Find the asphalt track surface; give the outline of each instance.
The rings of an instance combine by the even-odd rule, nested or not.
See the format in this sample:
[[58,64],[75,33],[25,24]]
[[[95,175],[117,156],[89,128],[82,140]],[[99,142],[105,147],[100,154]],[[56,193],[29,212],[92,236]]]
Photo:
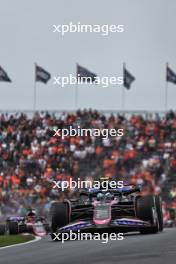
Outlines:
[[161,233],[153,235],[145,235],[133,234],[125,236],[123,241],[111,241],[106,244],[103,244],[99,241],[68,241],[63,244],[60,242],[52,242],[48,236],[37,242],[29,244],[0,250],[0,263],[3,264],[57,264],[71,264],[75,263],[77,264],[81,263],[92,264],[118,263],[127,264],[169,264],[176,263],[176,229],[166,229]]

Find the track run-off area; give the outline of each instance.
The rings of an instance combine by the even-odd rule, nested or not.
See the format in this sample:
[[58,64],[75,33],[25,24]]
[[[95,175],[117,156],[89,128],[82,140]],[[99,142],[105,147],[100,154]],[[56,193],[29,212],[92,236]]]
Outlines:
[[87,240],[79,241],[67,241],[64,243],[51,241],[50,237],[48,236],[36,242],[22,245],[15,247],[5,248],[0,250],[0,264],[10,264],[14,263],[23,264],[71,264],[75,263],[79,264],[83,263],[90,264],[120,263],[125,264],[171,264],[176,262],[176,228],[167,228],[161,233],[152,235],[128,234],[125,235],[123,241],[109,241],[106,245],[100,241],[85,241]]

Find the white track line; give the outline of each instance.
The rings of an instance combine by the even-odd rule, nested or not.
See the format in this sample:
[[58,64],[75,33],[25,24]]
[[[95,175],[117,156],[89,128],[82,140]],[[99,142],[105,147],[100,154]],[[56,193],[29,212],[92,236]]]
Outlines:
[[20,243],[7,246],[1,247],[0,246],[0,250],[2,250],[8,248],[19,246],[20,246],[33,243],[38,241],[41,240],[41,237],[39,237],[35,236],[35,239],[34,239],[30,241]]

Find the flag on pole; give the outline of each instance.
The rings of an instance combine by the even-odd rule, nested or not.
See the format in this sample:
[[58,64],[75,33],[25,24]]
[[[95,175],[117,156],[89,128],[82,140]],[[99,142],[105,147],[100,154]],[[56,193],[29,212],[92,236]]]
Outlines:
[[5,70],[0,66],[0,81],[8,82],[12,82]]
[[124,86],[126,89],[130,89],[131,87],[132,82],[135,81],[135,77],[124,67],[123,68],[123,72]]
[[176,84],[176,74],[167,64],[166,71],[166,81],[168,82],[172,82],[170,83]]
[[36,66],[35,69],[35,81],[37,82],[41,82],[46,84],[50,79],[51,78],[51,74],[41,67],[37,65],[34,66]]
[[97,74],[94,73],[90,71],[84,67],[83,67],[78,64],[77,65],[77,80],[82,79],[84,82],[84,78],[85,78],[85,82],[95,82],[96,80]]

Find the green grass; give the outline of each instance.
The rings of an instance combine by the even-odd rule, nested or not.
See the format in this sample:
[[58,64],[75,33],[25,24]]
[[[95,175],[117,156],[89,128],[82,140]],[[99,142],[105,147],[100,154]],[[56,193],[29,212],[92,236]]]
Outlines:
[[0,247],[2,247],[11,245],[15,244],[22,243],[30,241],[34,239],[34,236],[30,235],[3,235],[1,236],[0,237]]

